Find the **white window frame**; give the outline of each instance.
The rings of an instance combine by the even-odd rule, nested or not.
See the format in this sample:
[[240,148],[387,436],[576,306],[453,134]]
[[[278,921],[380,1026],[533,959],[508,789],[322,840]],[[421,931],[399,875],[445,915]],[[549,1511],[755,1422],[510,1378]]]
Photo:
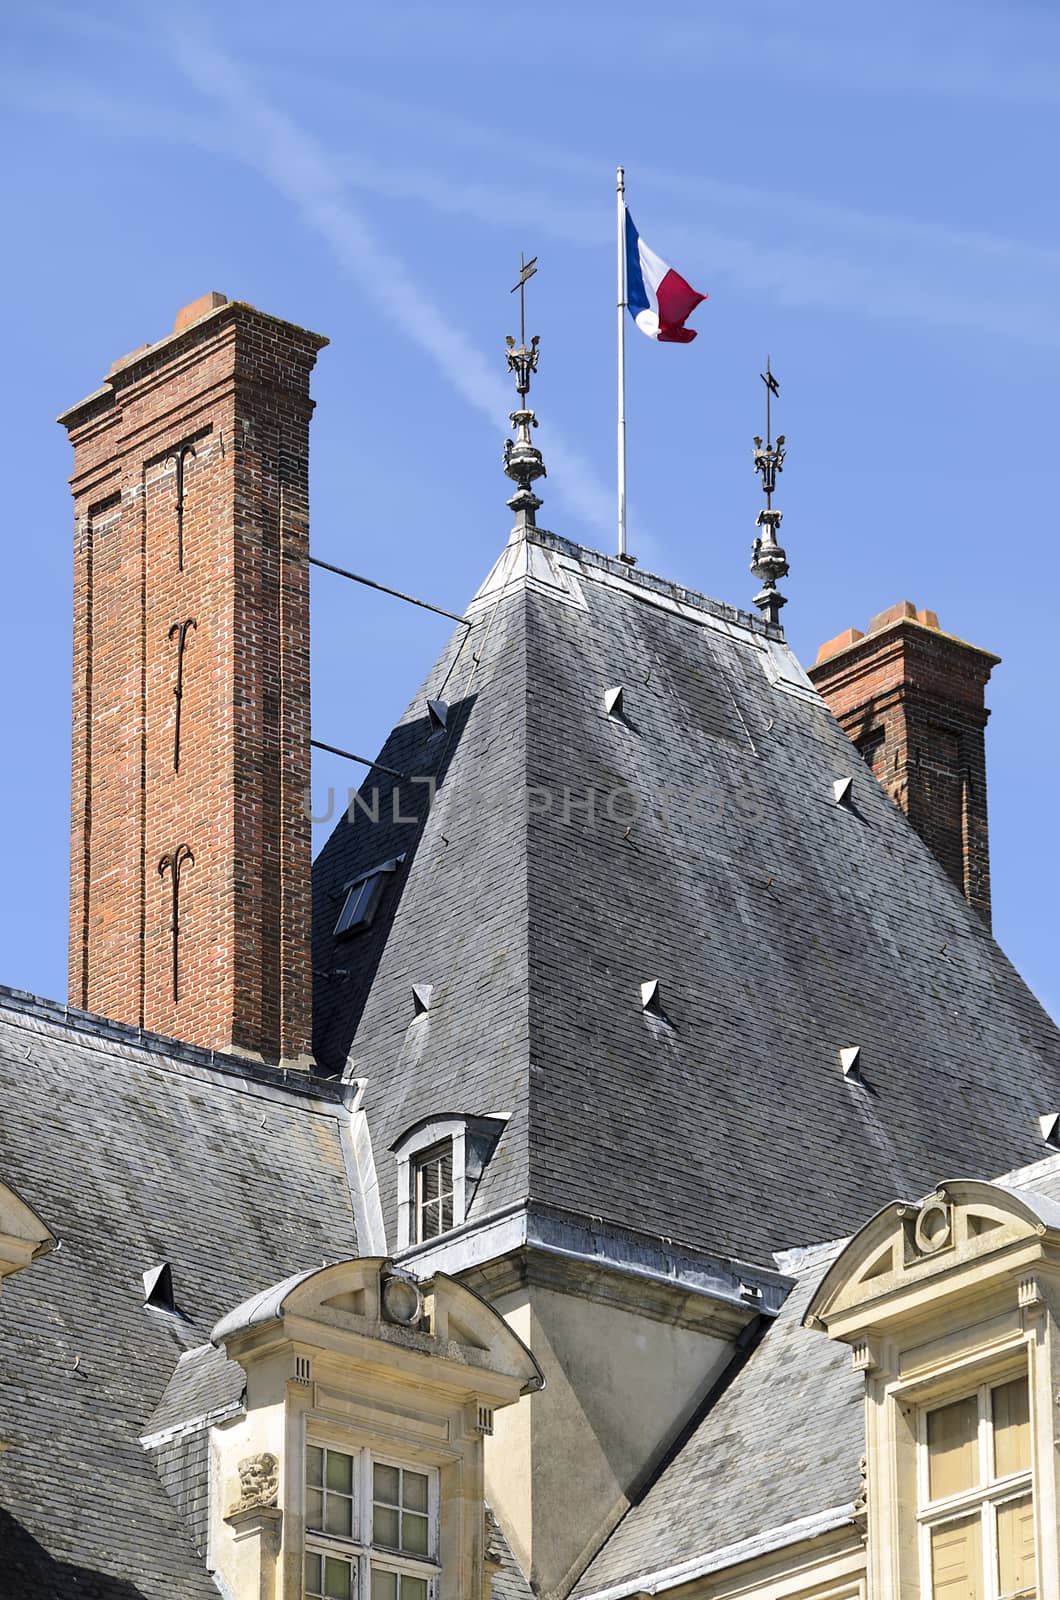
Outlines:
[[[1033,1392],[1029,1360],[1025,1357],[1018,1365],[1009,1364],[954,1392],[923,1401],[918,1409],[916,1438],[918,1550],[921,1594],[927,1599],[934,1593],[930,1536],[933,1529],[974,1515],[979,1519],[982,1546],[983,1600],[1001,1600],[998,1581],[997,1509],[1030,1493],[1036,1533],[1035,1600],[1041,1600],[1041,1553],[1037,1546],[1037,1513]],[[977,1445],[980,1481],[977,1486],[934,1501],[930,1498],[928,1435],[928,1415],[936,1410],[974,1395],[977,1400]],[[993,1419],[991,1413],[991,1390],[1024,1376],[1028,1385],[1030,1428],[1030,1467],[1000,1479],[994,1475]]]
[[[348,1561],[352,1570],[352,1600],[370,1600],[372,1567],[423,1579],[427,1582],[428,1600],[436,1600],[440,1570],[440,1469],[422,1461],[406,1459],[349,1442],[338,1442],[330,1430],[309,1429],[306,1433],[301,1461],[301,1488],[304,1508],[308,1491],[308,1449],[316,1448],[350,1456],[353,1462],[353,1533],[349,1538],[305,1527],[300,1572],[300,1595],[305,1595],[305,1559],[308,1554]],[[428,1553],[424,1557],[373,1544],[374,1465],[379,1464],[426,1476],[428,1484]]]
[[[426,1119],[401,1136],[391,1147],[397,1162],[398,1196],[397,1251],[418,1247],[429,1248],[443,1240],[467,1220],[469,1186],[473,1196],[483,1170],[497,1148],[508,1120],[508,1113],[498,1112],[484,1116],[444,1113]],[[417,1188],[417,1159],[435,1147],[449,1141],[452,1145],[453,1217],[451,1228],[426,1240],[418,1239]],[[483,1139],[487,1147],[483,1155]]]
[[[457,1215],[456,1177],[457,1173],[455,1143],[454,1139],[445,1139],[413,1156],[410,1162],[413,1191],[411,1225],[415,1244],[428,1244],[448,1232],[456,1225]],[[426,1167],[447,1157],[449,1164],[449,1189],[440,1189],[439,1195],[428,1201],[423,1198],[423,1175]],[[440,1222],[444,1216],[444,1200],[449,1198],[452,1217],[449,1225],[429,1234],[424,1231],[424,1214],[427,1206],[438,1208]]]
[[419,1240],[418,1196],[418,1159],[434,1148],[450,1142],[452,1154],[453,1215],[451,1228],[458,1228],[466,1220],[466,1117],[446,1117],[425,1122],[395,1148],[398,1165],[398,1235],[397,1246],[399,1250],[420,1244],[431,1246],[446,1234],[436,1235],[426,1240]]

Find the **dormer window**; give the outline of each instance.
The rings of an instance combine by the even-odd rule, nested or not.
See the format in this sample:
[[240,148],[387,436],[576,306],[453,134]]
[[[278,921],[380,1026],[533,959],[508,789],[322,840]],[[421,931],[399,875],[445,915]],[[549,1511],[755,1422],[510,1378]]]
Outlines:
[[453,1141],[446,1140],[414,1158],[415,1206],[416,1220],[415,1239],[417,1243],[436,1237],[453,1227],[454,1188],[453,1183]]
[[1019,1189],[971,1180],[947,1181],[916,1205],[898,1201],[879,1212],[837,1255],[812,1296],[804,1321],[851,1345],[854,1369],[864,1374],[866,1473],[861,1508],[867,1523],[868,1592],[914,1600],[1054,1600],[1058,1564],[1053,1407],[1060,1327],[1050,1270],[1060,1236],[1060,1204],[1028,1187]]
[[[530,1352],[497,1311],[443,1272],[419,1276],[377,1257],[359,1257],[298,1273],[252,1295],[215,1324],[207,1365],[182,1360],[161,1402],[167,1422],[159,1441],[168,1446],[171,1423],[216,1420],[204,1469],[188,1481],[209,1511],[208,1560],[222,1593],[247,1597],[282,1594],[289,1600],[463,1600],[489,1591],[479,1503],[484,1467],[484,1418],[542,1386],[542,1373]],[[221,1408],[199,1417],[205,1395]]]
[[351,1452],[307,1442],[305,1485],[306,1541],[303,1600],[431,1600],[438,1569],[437,1472],[374,1457],[366,1450]]
[[1037,1596],[1028,1383],[1026,1373],[1001,1383],[980,1385],[974,1392],[922,1412],[919,1486],[923,1593],[933,1600],[1034,1600]]
[[364,930],[370,926],[378,909],[387,881],[403,862],[405,858],[403,854],[377,866],[353,879],[343,886],[345,896],[341,910],[333,931],[334,938],[345,938]]
[[391,1146],[398,1166],[398,1249],[404,1249],[437,1239],[465,1223],[481,1178],[500,1141],[507,1119],[505,1115],[479,1116],[439,1113],[414,1124]]

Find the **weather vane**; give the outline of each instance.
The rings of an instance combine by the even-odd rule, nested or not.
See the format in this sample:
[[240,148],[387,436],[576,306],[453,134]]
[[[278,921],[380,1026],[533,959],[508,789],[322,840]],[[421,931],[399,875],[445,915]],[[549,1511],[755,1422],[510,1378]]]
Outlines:
[[764,531],[753,543],[751,573],[762,582],[762,588],[753,601],[768,622],[778,624],[780,610],[787,600],[776,588],[777,580],[787,576],[789,569],[785,553],[776,538],[783,514],[771,506],[777,477],[782,470],[786,452],[784,435],[778,435],[775,444],[772,437],[771,403],[773,398],[779,398],[779,385],[767,355],[766,370],[760,375],[766,391],[766,444],[759,435],[754,438],[754,469],[761,477],[767,505],[757,514],[756,525]]
[[537,369],[539,336],[533,336],[529,349],[526,344],[525,321],[525,288],[528,281],[537,272],[536,255],[528,262],[520,255],[520,277],[510,293],[520,292],[520,345],[516,347],[513,336],[507,337],[509,371],[516,373],[516,389],[524,401],[529,392],[531,374]]
[[525,285],[537,271],[537,256],[526,261],[521,253],[519,279],[510,292],[520,294],[520,342],[517,347],[512,335],[506,337],[508,370],[515,375],[519,404],[509,415],[517,437],[505,441],[504,471],[518,486],[507,502],[516,515],[516,533],[535,525],[535,514],[542,502],[532,490],[533,481],[547,474],[541,453],[532,442],[530,429],[537,426],[537,418],[527,402],[532,374],[538,369],[539,337],[535,334],[527,347],[525,327]]

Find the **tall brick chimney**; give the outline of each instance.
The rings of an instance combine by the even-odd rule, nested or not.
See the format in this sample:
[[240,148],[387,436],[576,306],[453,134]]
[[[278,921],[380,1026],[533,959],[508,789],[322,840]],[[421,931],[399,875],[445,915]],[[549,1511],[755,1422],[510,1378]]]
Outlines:
[[821,647],[808,675],[876,775],[969,902],[989,926],[991,913],[984,730],[989,716],[984,700],[985,688],[998,657],[941,631],[937,615],[903,601],[874,617],[866,634],[852,628]]
[[324,338],[212,293],[181,310],[171,335],[116,362],[101,388],[61,416],[74,446],[75,566],[70,1001],[79,1007],[198,1044],[305,1067],[310,1064],[310,827],[303,800],[310,773],[308,482],[309,379]]

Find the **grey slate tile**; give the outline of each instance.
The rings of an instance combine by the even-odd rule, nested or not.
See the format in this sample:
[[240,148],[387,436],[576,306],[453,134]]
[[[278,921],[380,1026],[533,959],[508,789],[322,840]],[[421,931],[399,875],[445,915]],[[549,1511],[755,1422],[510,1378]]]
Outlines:
[[[639,573],[616,589],[617,564],[539,531],[539,544],[580,565],[585,611],[529,587],[512,593],[453,639],[383,750],[385,764],[439,774],[438,802],[414,829],[340,824],[316,863],[316,968],[347,973],[320,986],[317,1048],[334,1071],[350,1056],[368,1083],[367,1104],[390,1239],[397,1209],[391,1142],[427,1111],[511,1112],[511,1121],[474,1199],[478,1218],[522,1197],[768,1265],[774,1250],[845,1233],[896,1193],[921,1192],[943,1171],[1002,1171],[1040,1155],[1038,1111],[1060,1101],[1060,1035],[819,700],[778,690],[763,670],[764,628],[755,622],[720,632],[647,602],[645,594],[673,589]],[[408,858],[374,927],[346,943],[332,941],[336,886],[394,852],[399,836]],[[459,711],[446,738],[429,739],[424,700],[442,689]],[[639,984],[658,976],[671,1027],[640,1012]],[[606,796],[625,787],[642,808],[633,827],[607,814]],[[411,981],[436,983],[429,1020],[412,1025]],[[851,1042],[862,1045],[863,1076],[844,1080],[837,1052]],[[836,808],[831,785],[838,774],[854,777],[853,807]],[[552,795],[550,813],[524,818],[527,787]],[[605,716],[604,689],[625,684],[623,719]],[[597,795],[595,826],[563,801]],[[712,602],[692,600],[704,618],[736,615]]]
[[[356,1253],[353,1216],[329,1088],[283,1089],[281,1075],[228,1063],[170,1043],[147,1048],[115,1024],[95,1032],[42,1001],[28,1006],[9,993],[0,993],[0,1173],[39,1211],[62,1242],[59,1249],[5,1284],[0,1312],[0,1434],[13,1445],[0,1459],[0,1596],[7,1600],[90,1594],[104,1600],[216,1600],[216,1590],[195,1550],[203,1534],[196,1444],[190,1442],[161,1463],[172,1497],[139,1440],[177,1370],[199,1381],[202,1397],[231,1388],[232,1374],[178,1362],[188,1345],[204,1345],[218,1316],[283,1273]],[[142,1271],[169,1260],[181,1318],[143,1306]]]

